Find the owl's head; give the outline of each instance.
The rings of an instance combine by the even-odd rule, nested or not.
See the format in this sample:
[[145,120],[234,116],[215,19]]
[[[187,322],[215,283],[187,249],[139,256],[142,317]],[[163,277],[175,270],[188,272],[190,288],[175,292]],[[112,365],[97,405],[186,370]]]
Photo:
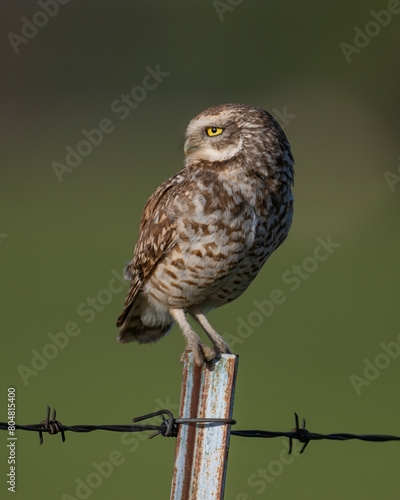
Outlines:
[[207,109],[191,120],[186,131],[184,150],[188,163],[198,160],[216,162],[230,160],[239,156],[249,163],[270,164],[279,163],[278,159],[290,160],[291,155],[290,148],[285,135],[280,126],[271,115],[264,110],[255,107],[239,104],[224,104]]

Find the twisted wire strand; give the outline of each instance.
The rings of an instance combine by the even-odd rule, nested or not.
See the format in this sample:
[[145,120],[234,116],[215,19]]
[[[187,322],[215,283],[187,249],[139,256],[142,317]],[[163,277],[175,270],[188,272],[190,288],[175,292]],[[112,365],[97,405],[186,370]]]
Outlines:
[[[187,424],[212,425],[233,425],[237,423],[234,419],[208,418],[179,418],[175,419],[171,411],[164,409],[131,419],[134,423],[159,416],[163,419],[160,425],[147,424],[125,425],[80,425],[66,426],[56,419],[56,410],[54,410],[50,420],[50,407],[47,405],[46,419],[37,424],[25,425],[14,425],[15,429],[35,432],[39,433],[40,444],[43,444],[43,433],[54,435],[60,433],[63,441],[65,441],[65,432],[70,431],[80,433],[85,433],[100,430],[116,432],[131,432],[156,431],[148,438],[152,438],[160,434],[166,437],[176,437],[178,432],[178,426]],[[289,455],[292,450],[292,440],[295,439],[304,444],[300,452],[304,451],[310,441],[324,439],[342,441],[354,439],[371,442],[377,442],[400,441],[400,436],[376,434],[360,435],[345,433],[324,434],[309,432],[306,428],[306,422],[304,418],[300,428],[298,416],[295,412],[296,427],[288,432],[280,432],[261,430],[233,430],[229,433],[236,436],[252,438],[266,438],[285,437],[289,438]],[[5,422],[0,422],[0,430],[9,430],[9,425]]]

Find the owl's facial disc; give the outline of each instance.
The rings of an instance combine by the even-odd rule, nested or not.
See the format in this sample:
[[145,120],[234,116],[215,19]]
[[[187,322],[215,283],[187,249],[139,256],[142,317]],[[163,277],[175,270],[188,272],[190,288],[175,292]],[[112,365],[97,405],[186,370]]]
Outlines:
[[233,158],[242,149],[242,141],[238,127],[235,122],[222,120],[221,117],[217,117],[203,116],[192,121],[188,127],[184,149],[185,155],[189,158],[212,161],[221,161]]

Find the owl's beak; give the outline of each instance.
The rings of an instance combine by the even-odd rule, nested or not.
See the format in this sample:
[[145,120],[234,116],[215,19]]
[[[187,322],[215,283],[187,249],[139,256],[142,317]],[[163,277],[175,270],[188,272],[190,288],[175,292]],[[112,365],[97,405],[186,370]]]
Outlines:
[[197,146],[193,145],[194,144],[190,142],[190,138],[187,138],[184,144],[184,153],[186,157],[189,153],[190,153],[198,149]]

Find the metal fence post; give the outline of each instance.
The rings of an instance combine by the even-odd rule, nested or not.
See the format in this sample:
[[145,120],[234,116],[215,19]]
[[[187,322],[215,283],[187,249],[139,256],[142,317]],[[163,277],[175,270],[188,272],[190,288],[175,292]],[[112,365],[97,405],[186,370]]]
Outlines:
[[[230,424],[218,425],[211,423],[180,424],[177,438],[174,471],[171,493],[171,500],[223,500],[230,433]],[[222,355],[220,360],[215,363],[199,368],[194,364],[192,353],[187,353],[184,365],[180,409],[180,418],[232,418],[234,393],[238,361],[238,357],[234,355]]]

